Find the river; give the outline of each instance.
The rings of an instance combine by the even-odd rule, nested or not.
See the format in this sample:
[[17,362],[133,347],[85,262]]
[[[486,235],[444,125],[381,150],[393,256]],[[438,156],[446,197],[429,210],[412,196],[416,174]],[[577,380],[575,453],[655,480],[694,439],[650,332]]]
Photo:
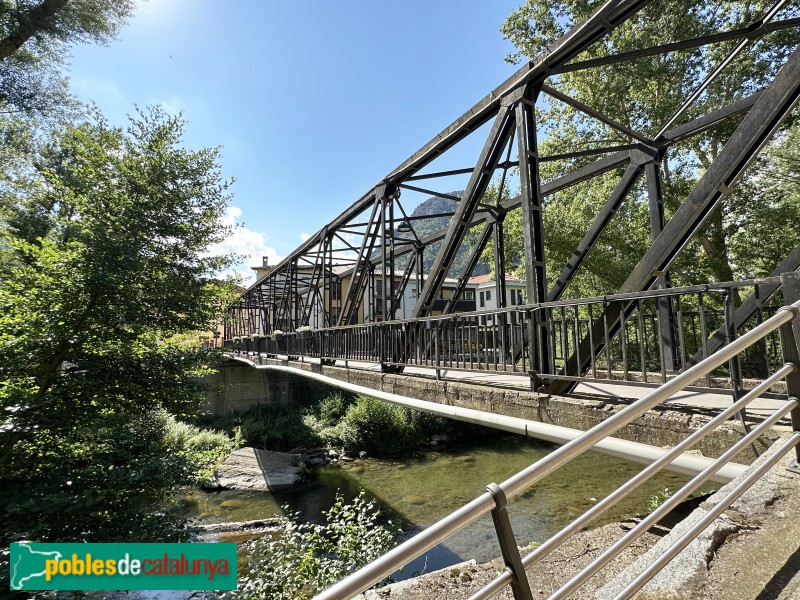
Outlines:
[[[368,497],[376,500],[385,514],[402,522],[405,535],[410,535],[433,523],[482,493],[487,483],[501,481],[551,452],[557,446],[516,436],[500,434],[477,439],[472,443],[425,450],[400,458],[372,458],[318,467],[309,482],[287,491],[274,493],[245,491],[193,492],[184,499],[188,515],[205,523],[215,523],[254,520],[285,513],[284,506],[307,521],[320,519],[321,511],[329,509],[338,490],[349,500],[365,488]],[[509,514],[519,546],[543,541],[641,469],[640,465],[589,451],[509,502]],[[485,562],[500,555],[490,515],[486,516],[405,568],[405,576],[441,568],[469,559]],[[662,473],[653,478],[633,494],[616,504],[595,526],[648,512],[649,499],[666,489],[676,490],[687,478],[670,473]]]

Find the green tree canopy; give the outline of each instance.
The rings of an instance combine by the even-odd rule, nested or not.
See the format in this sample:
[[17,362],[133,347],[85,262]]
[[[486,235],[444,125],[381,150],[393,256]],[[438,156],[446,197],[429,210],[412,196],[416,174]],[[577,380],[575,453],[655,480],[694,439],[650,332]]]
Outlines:
[[80,43],[106,43],[113,39],[132,14],[136,0],[0,0],[0,110],[7,112],[23,112],[28,114],[45,115],[69,103],[67,83],[62,74],[62,69],[69,45]]
[[[204,394],[199,379],[207,356],[170,342],[176,335],[211,330],[222,315],[232,284],[214,278],[233,258],[213,255],[211,246],[231,233],[221,220],[227,207],[229,182],[221,179],[217,149],[187,150],[183,145],[183,120],[153,108],[132,118],[126,130],[109,125],[101,116],[66,131],[35,152],[30,166],[8,176],[3,190],[7,218],[0,247],[7,269],[0,278],[0,476],[11,483],[21,476],[38,495],[26,505],[26,523],[54,510],[83,511],[103,521],[132,516],[115,503],[137,490],[159,488],[149,480],[161,467],[156,459],[162,425],[139,417],[165,408],[177,416],[194,413]],[[66,483],[85,484],[88,478],[95,484],[75,501]],[[121,461],[119,448],[113,448],[115,437],[135,450],[127,462]],[[164,482],[172,481],[180,466],[170,463]],[[114,494],[101,485],[113,481]]]

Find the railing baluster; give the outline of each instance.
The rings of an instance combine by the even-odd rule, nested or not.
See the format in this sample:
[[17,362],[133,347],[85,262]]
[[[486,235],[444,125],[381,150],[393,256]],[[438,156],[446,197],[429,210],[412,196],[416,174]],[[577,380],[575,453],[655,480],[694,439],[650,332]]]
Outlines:
[[628,346],[627,339],[627,323],[625,313],[625,305],[623,301],[620,301],[620,317],[621,321],[620,334],[620,343],[622,352],[623,370],[623,379],[629,382]]
[[678,328],[679,344],[679,353],[681,368],[682,372],[686,370],[686,353],[685,342],[684,327],[682,305],[681,298],[679,295],[676,299],[676,308],[677,306],[676,315]]
[[640,355],[641,365],[642,381],[646,383],[648,382],[646,347],[646,342],[645,331],[643,322],[641,300],[637,300],[638,339],[639,338]]
[[[704,294],[701,292],[698,296],[699,314],[701,333],[701,355],[704,360],[707,356],[708,348],[707,344],[708,340],[705,312],[705,301]],[[711,388],[711,375],[707,374],[705,377],[706,386]]]
[[612,371],[611,350],[610,348],[611,344],[607,314],[609,314],[607,310],[608,306],[607,302],[603,299],[603,314],[604,336],[604,344],[606,360],[607,377],[609,381],[612,379]]
[[588,329],[591,365],[592,378],[597,379],[597,366],[596,362],[597,358],[597,354],[595,348],[593,330],[594,326],[593,309],[593,303],[588,303],[588,313],[589,317]]

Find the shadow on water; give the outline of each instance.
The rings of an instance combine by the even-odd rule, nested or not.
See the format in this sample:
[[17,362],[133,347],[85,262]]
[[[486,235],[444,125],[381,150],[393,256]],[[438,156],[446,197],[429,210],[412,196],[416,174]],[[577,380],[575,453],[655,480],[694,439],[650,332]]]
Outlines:
[[[376,500],[387,518],[400,520],[406,538],[437,521],[482,493],[489,482],[500,482],[552,451],[556,446],[519,437],[502,434],[449,448],[424,450],[402,458],[368,459],[319,467],[314,480],[293,489],[281,492],[195,492],[186,498],[189,516],[198,517],[204,522],[222,522],[252,520],[283,513],[286,505],[290,512],[299,512],[303,521],[319,521],[339,491],[348,502],[364,488],[369,497]],[[587,453],[551,475],[509,503],[509,513],[519,545],[542,542],[641,469],[640,465],[594,453]],[[464,560],[488,561],[500,555],[491,517],[487,515],[404,568],[398,579],[448,566]],[[664,472],[652,479],[632,495],[616,504],[595,526],[647,512],[650,499],[667,488],[674,490],[685,483],[686,478]]]

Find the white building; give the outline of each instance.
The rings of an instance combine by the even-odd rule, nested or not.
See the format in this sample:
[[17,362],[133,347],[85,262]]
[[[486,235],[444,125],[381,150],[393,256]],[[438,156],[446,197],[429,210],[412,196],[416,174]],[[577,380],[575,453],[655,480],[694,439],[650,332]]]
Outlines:
[[[476,276],[469,279],[469,284],[474,286],[476,297],[476,311],[489,310],[498,308],[496,282],[492,274],[486,274],[484,275]],[[519,277],[511,274],[505,274],[506,299],[505,306],[509,307],[524,304],[526,295],[526,286]]]

